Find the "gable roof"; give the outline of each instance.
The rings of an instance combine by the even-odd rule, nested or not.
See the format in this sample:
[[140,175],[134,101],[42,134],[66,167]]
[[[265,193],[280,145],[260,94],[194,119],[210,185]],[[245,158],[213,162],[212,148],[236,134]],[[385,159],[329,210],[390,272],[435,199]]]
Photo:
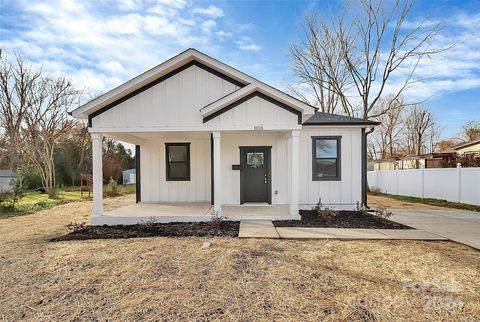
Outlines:
[[369,126],[373,127],[381,124],[380,122],[358,118],[335,114],[321,112],[317,112],[302,124],[304,125],[362,125]]
[[452,146],[452,149],[456,150],[459,149],[467,147],[478,144],[480,144],[480,139],[476,139],[478,140],[474,140],[466,142],[465,142]]
[[242,72],[205,54],[195,49],[190,48],[166,61],[98,97],[79,107],[72,111],[71,115],[77,118],[89,118],[89,120],[107,109],[111,108],[155,85],[169,77],[193,65],[200,67],[241,87],[251,84],[255,84],[265,92],[281,100],[286,101],[291,105],[297,109],[302,110],[306,108],[316,110],[313,106],[308,105]]
[[301,124],[301,116],[305,109],[314,108],[266,84],[256,81],[225,96],[211,103],[200,109],[201,114],[203,117],[204,123],[230,109],[256,96],[269,101],[274,104],[299,116],[299,124]]

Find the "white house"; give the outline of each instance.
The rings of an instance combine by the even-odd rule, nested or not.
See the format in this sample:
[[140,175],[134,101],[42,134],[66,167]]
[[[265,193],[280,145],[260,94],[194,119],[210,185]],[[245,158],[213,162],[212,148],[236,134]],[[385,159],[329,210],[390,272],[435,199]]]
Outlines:
[[[298,208],[311,208],[321,199],[323,204],[340,209],[353,209],[357,203],[366,203],[366,134],[379,123],[361,119],[317,112],[315,108],[227,65],[194,49],[189,49],[71,112],[74,117],[88,120],[93,143],[93,200],[92,224],[120,224],[141,222],[154,216],[159,222],[209,220],[213,213],[236,219],[255,218],[285,219],[298,218]],[[102,136],[119,139],[136,145],[137,173],[137,204],[104,213],[102,195]]]

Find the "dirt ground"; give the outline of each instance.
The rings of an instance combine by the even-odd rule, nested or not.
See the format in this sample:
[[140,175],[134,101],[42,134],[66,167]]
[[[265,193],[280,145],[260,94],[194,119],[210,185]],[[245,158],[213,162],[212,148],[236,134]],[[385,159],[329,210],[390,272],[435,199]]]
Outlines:
[[[462,245],[446,242],[385,241],[319,241],[249,240],[233,238],[146,238],[58,242],[46,242],[50,238],[67,233],[66,224],[73,220],[88,220],[91,201],[64,205],[30,215],[0,220],[0,320],[12,321],[85,320],[112,321],[191,320],[202,321],[220,320],[269,321],[273,320],[308,321],[314,320],[335,321],[359,320],[364,321],[441,320],[445,321],[476,320],[480,319],[480,257],[477,251]],[[106,209],[132,202],[132,196],[106,200]],[[202,249],[203,241],[211,241],[211,248]]]
[[377,208],[381,206],[385,207],[388,209],[406,209],[429,210],[444,210],[447,208],[437,206],[419,203],[415,203],[404,201],[396,200],[396,199],[378,195],[372,195],[368,194],[368,206],[372,208]]

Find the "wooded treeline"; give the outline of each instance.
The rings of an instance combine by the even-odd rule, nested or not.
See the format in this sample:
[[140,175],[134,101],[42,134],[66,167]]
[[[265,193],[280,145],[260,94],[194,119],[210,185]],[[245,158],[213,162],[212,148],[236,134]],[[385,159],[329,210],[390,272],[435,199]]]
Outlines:
[[[87,125],[74,119],[68,115],[68,111],[79,105],[82,100],[82,93],[67,78],[50,76],[29,66],[26,60],[17,54],[7,58],[0,50],[0,168],[12,169],[30,188],[44,187],[52,197],[55,193],[55,188],[63,185],[70,186],[79,184],[80,174],[91,174],[91,140]],[[135,166],[131,151],[127,150],[118,142],[104,138],[104,162],[109,166],[104,166],[104,180],[120,178],[122,171]]]
[[[432,57],[448,50],[455,45],[441,45],[442,31],[441,23],[434,23],[430,21],[419,21],[413,18],[411,14],[414,1],[408,0],[385,1],[361,0],[357,2],[348,2],[341,11],[333,15],[323,12],[313,12],[306,16],[303,26],[304,30],[302,41],[291,46],[292,65],[297,82],[289,84],[290,90],[307,103],[316,107],[322,112],[337,113],[369,119],[377,120],[383,123],[369,137],[369,157],[373,159],[422,154],[436,151],[447,144],[438,144],[441,128],[424,102],[416,102],[410,98],[411,89],[422,82],[422,76],[416,68],[431,62]],[[473,136],[466,132],[459,138],[450,140],[452,143],[471,139]],[[473,127],[469,133],[480,131],[478,124],[470,123]]]

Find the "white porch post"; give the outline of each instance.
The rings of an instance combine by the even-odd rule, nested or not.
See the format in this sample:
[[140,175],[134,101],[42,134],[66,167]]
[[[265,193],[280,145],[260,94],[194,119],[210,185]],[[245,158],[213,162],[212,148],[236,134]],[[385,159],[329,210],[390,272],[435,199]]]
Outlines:
[[290,215],[298,215],[298,211],[299,189],[299,136],[300,132],[297,130],[292,130],[291,135],[291,175],[290,198]]
[[214,183],[213,181],[214,187],[214,202],[213,209],[217,214],[221,214],[221,165],[220,136],[220,132],[212,132],[213,142],[213,158],[214,164],[213,173]]
[[91,133],[92,143],[92,153],[93,195],[93,202],[92,217],[95,217],[103,215],[103,183],[102,160],[102,143],[103,135],[100,133]]

